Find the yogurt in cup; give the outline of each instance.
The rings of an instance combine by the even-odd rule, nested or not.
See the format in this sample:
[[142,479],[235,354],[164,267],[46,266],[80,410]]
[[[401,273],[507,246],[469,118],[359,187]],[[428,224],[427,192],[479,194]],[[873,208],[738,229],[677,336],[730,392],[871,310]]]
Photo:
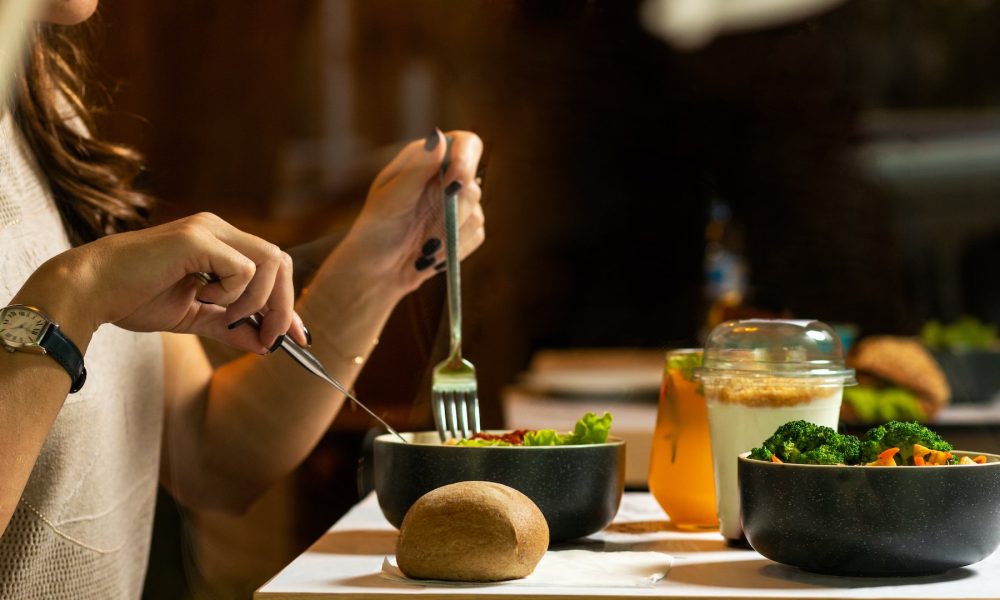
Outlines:
[[819,321],[750,319],[725,322],[713,329],[706,341],[702,368],[695,370],[695,376],[702,384],[707,405],[720,531],[730,545],[746,545],[741,526],[737,473],[738,455],[760,445],[785,422],[803,420],[837,429],[839,418],[843,387],[855,384],[854,371],[845,367],[840,339],[831,327]]

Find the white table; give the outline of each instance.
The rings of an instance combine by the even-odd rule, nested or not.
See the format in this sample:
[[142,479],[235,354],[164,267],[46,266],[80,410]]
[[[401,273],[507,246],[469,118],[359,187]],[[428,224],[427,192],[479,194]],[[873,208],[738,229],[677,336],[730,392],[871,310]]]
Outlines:
[[471,587],[414,586],[387,580],[379,575],[384,557],[393,554],[397,533],[382,516],[374,495],[369,496],[334,525],[324,536],[254,594],[256,599],[315,600],[326,598],[393,599],[413,598],[450,600],[491,597],[540,598],[545,600],[650,598],[726,599],[745,598],[849,599],[864,598],[920,600],[1000,598],[1000,552],[975,565],[934,576],[903,578],[861,578],[818,575],[771,562],[754,551],[729,549],[718,533],[689,533],[671,529],[662,512],[648,493],[626,493],[619,515],[609,529],[585,539],[583,546],[599,552],[625,548],[661,551],[676,558],[668,576],[653,588],[514,587],[494,584]]

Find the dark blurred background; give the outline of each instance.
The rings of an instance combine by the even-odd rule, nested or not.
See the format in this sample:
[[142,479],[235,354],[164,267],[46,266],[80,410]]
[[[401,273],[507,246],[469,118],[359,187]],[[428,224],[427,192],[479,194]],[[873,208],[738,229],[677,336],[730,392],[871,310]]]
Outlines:
[[[370,180],[401,143],[424,136],[434,127],[476,130],[487,144],[483,199],[489,239],[463,269],[467,352],[477,365],[486,425],[500,425],[499,395],[541,348],[661,347],[695,344],[707,326],[724,314],[784,314],[854,325],[860,333],[915,334],[928,319],[952,320],[964,315],[1000,323],[1000,31],[1000,0],[871,0],[848,2],[832,12],[792,25],[722,37],[697,51],[679,52],[640,27],[636,0],[287,0],[283,2],[102,1],[98,64],[115,102],[103,125],[107,137],[135,145],[149,158],[145,185],[160,198],[159,221],[207,209],[286,248],[343,232],[360,206]],[[310,460],[242,518],[187,513],[162,496],[147,597],[244,597],[302,550],[358,499],[358,461],[373,424],[361,413],[345,410]],[[401,429],[430,429],[427,368],[443,353],[440,316],[443,281],[436,280],[399,306],[356,389]],[[720,256],[741,265],[728,296],[709,286]]]

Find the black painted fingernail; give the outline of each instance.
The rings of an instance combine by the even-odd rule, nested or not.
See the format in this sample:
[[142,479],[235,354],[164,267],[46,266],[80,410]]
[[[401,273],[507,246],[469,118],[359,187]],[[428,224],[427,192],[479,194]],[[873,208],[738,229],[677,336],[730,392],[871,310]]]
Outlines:
[[446,261],[442,261],[440,262],[434,266],[434,269],[439,272],[444,270],[445,269],[447,265]]
[[206,305],[210,305],[214,304],[214,303],[210,301],[204,300],[197,298],[195,298],[198,302]]
[[416,270],[421,271],[425,270],[430,267],[434,264],[434,258],[429,256],[422,256],[416,260],[414,264]]
[[268,350],[269,354],[274,352],[280,347],[284,340],[286,336],[285,334],[281,334],[277,336],[275,341],[272,345]]
[[442,242],[439,238],[433,237],[428,239],[422,247],[421,251],[423,255],[429,255],[433,254],[439,250],[442,244]]
[[303,323],[301,326],[307,342],[307,347],[311,347],[313,343],[313,340],[310,332],[306,326]]
[[456,180],[447,186],[445,193],[448,195],[456,195],[462,187],[462,183]]
[[240,319],[232,323],[227,326],[230,330],[234,329],[245,323],[249,318],[249,316]]
[[424,147],[426,151],[431,151],[435,149],[439,143],[440,139],[439,132],[436,127],[426,138]]

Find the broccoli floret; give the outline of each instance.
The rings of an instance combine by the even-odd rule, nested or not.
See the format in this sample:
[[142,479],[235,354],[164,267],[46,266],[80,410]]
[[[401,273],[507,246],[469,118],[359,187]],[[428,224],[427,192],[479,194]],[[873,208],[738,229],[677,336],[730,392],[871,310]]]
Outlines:
[[756,448],[753,448],[750,454],[749,453],[749,458],[764,461],[771,462],[773,454],[768,448],[764,447],[760,447]]
[[750,458],[769,461],[773,455],[783,462],[806,464],[857,464],[859,460],[860,446],[859,440],[853,436],[840,434],[831,428],[800,420],[786,423],[778,428],[774,434],[764,442],[762,447],[751,450]]
[[853,436],[838,434],[838,440],[834,443],[827,443],[815,449],[802,453],[795,462],[806,464],[857,464],[859,456],[860,444],[857,438]]
[[867,431],[861,438],[861,460],[866,463],[876,460],[879,454],[890,448],[896,447],[900,450],[893,458],[898,465],[913,465],[913,444],[919,444],[931,450],[949,451],[953,449],[951,445],[930,429],[916,422],[891,421],[883,425],[875,427]]

